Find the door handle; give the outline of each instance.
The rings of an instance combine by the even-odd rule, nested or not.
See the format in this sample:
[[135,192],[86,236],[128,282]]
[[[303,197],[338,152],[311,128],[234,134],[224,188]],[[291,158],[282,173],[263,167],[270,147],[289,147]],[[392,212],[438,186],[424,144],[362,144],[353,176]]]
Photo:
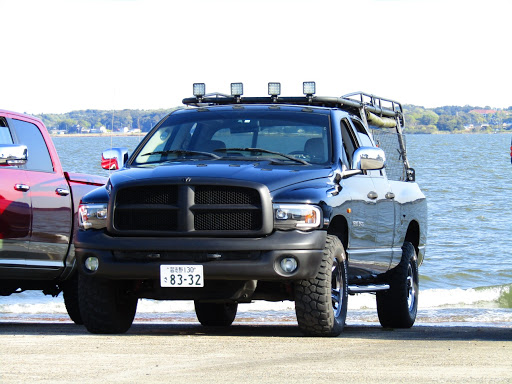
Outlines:
[[61,188],[57,188],[55,192],[57,193],[55,194],[62,196],[66,196],[70,194],[70,191],[67,189]]
[[14,189],[18,191],[26,192],[31,188],[28,185],[20,183],[16,184],[15,183]]
[[385,196],[387,200],[388,199],[393,199],[395,198],[395,194],[392,192],[387,192]]
[[370,191],[367,195],[368,198],[372,200],[374,200],[378,198],[378,196],[377,192],[373,191]]

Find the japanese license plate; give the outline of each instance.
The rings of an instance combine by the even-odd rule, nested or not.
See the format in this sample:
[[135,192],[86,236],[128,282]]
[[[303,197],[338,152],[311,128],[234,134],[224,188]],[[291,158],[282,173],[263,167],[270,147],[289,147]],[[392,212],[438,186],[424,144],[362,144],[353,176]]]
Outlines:
[[161,287],[204,287],[204,282],[203,265],[160,265],[160,275]]

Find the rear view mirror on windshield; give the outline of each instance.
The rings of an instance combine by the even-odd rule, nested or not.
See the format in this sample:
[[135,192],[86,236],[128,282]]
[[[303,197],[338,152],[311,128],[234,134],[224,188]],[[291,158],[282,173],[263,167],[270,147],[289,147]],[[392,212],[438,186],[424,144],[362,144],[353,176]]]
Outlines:
[[256,122],[246,119],[248,120],[238,120],[234,126],[231,126],[230,131],[231,134],[249,133],[258,132],[258,127],[256,123]]

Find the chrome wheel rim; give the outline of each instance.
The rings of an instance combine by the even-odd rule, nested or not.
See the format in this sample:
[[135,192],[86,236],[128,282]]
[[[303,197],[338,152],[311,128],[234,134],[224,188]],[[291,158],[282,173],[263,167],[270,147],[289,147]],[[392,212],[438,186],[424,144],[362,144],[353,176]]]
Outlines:
[[334,316],[337,318],[340,314],[342,309],[343,303],[343,296],[344,292],[342,272],[342,268],[337,259],[336,258],[333,262],[331,277],[331,297]]
[[411,264],[409,264],[407,274],[407,280],[406,280],[408,295],[407,299],[409,312],[410,312],[414,309],[415,303],[416,289],[415,285],[413,269]]

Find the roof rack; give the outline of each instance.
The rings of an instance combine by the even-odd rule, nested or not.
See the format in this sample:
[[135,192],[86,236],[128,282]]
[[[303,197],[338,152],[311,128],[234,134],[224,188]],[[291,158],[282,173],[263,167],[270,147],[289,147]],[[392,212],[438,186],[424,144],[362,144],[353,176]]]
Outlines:
[[[196,106],[215,105],[244,104],[289,104],[310,105],[332,107],[339,107],[346,106],[358,108],[362,106],[366,107],[372,112],[388,116],[397,116],[403,112],[401,104],[392,100],[361,92],[356,92],[337,97],[314,96],[310,97],[305,96],[299,97],[236,97],[220,93],[213,93],[202,96],[201,98],[193,97],[183,99],[183,104]],[[382,106],[382,102],[389,102],[391,107],[387,107]],[[361,100],[355,100],[353,96],[359,96]],[[365,97],[371,99],[366,102]]]
[[[342,98],[347,99],[353,100],[362,104],[375,107],[377,109],[388,110],[400,113],[400,114],[404,113],[400,102],[389,99],[380,97],[375,95],[362,92],[354,92],[347,94],[343,95]],[[383,106],[384,103],[388,106]]]
[[194,83],[194,97],[183,99],[183,104],[191,106],[203,107],[214,105],[247,104],[283,104],[317,106],[323,107],[338,108],[360,116],[361,119],[374,125],[381,127],[395,127],[404,123],[402,106],[399,102],[389,99],[380,97],[363,92],[355,92],[344,95],[340,97],[332,97],[314,96],[316,89],[315,82],[303,82],[303,89],[304,96],[298,97],[284,97],[280,96],[281,90],[281,83],[268,83],[269,96],[265,97],[242,97],[243,93],[243,83],[231,83],[231,95],[216,93],[205,94],[205,83]]
[[278,97],[274,96],[262,97],[249,97],[231,96],[219,93],[208,94],[200,97],[192,97],[183,99],[183,104],[191,106],[201,107],[215,105],[246,104],[283,104],[304,105],[325,107],[338,108],[354,112],[359,113],[361,108],[378,116],[397,118],[403,119],[403,110],[401,104],[393,100],[388,99],[362,92],[355,92],[338,97],[313,96],[291,97]]

